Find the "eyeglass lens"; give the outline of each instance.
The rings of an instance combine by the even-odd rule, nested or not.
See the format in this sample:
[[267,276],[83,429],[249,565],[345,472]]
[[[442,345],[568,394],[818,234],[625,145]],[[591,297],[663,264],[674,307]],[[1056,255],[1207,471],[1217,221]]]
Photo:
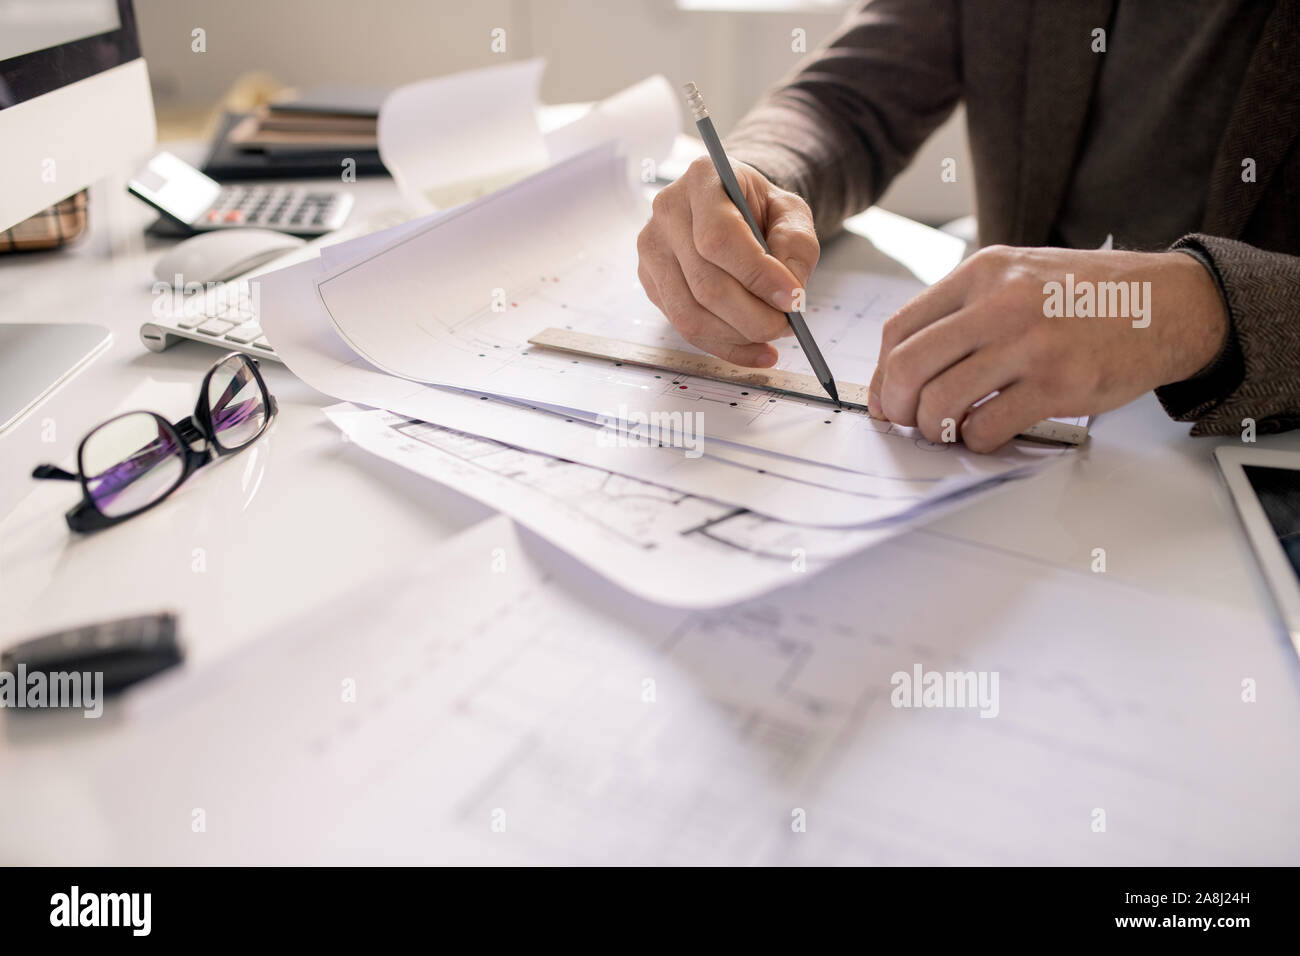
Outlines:
[[249,360],[241,355],[230,355],[218,365],[209,380],[208,401],[214,433],[219,444],[227,450],[237,449],[250,442],[259,435],[266,422],[267,411],[263,394]]
[[82,447],[81,467],[90,497],[100,512],[111,517],[129,514],[152,503],[170,491],[180,479],[184,470],[184,454],[171,431],[150,413],[139,412],[128,414],[105,423],[90,434]]

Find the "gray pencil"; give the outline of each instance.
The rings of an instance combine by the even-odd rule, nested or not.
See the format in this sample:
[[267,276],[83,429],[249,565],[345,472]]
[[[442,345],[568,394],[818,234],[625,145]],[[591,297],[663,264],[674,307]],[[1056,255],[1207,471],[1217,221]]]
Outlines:
[[[687,83],[683,88],[698,130],[706,146],[728,196],[739,210],[765,253],[771,252],[747,202],[709,116],[701,94],[694,83]],[[819,382],[838,407],[840,402],[833,376],[803,317],[800,312],[787,312],[787,319]]]

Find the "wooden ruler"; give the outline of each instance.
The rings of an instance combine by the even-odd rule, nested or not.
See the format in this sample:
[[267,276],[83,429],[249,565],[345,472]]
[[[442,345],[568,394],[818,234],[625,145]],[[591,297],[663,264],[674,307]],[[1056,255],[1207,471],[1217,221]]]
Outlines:
[[[712,380],[744,385],[829,404],[834,404],[814,376],[777,369],[757,369],[735,365],[714,356],[631,342],[558,328],[547,328],[530,338],[529,344],[566,353],[655,369]],[[1078,444],[1087,438],[1087,418],[1079,419],[1046,419],[1022,433],[1021,437],[1063,444]],[[836,380],[843,406],[867,411],[868,386]]]

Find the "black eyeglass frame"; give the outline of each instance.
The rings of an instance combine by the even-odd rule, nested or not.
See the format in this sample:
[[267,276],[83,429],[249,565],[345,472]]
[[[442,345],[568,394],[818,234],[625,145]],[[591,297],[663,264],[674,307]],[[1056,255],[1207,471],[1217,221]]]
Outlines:
[[[195,472],[216,459],[238,453],[253,444],[266,432],[278,411],[278,404],[270,392],[261,374],[259,360],[238,351],[227,354],[215,362],[204,375],[200,385],[199,397],[192,415],[174,423],[153,412],[143,410],[123,412],[90,428],[77,447],[77,473],[73,474],[52,464],[38,465],[32,472],[33,479],[77,481],[82,489],[83,499],[66,513],[66,521],[72,532],[83,533],[98,531],[134,517],[162,503]],[[162,434],[170,436],[184,453],[182,472],[171,486],[154,500],[130,512],[113,516],[104,514],[95,503],[90,491],[84,467],[84,453],[88,440],[106,426],[123,418],[140,414],[151,415]],[[251,370],[261,393],[267,413],[258,432],[237,447],[228,448],[219,441],[212,422],[209,394],[209,386],[214,373],[231,358],[243,359]],[[193,443],[202,440],[202,449],[195,450]]]

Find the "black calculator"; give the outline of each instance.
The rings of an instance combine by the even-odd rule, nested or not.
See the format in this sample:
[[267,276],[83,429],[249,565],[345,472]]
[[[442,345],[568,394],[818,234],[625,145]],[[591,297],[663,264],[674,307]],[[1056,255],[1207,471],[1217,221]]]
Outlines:
[[319,236],[333,231],[344,224],[352,208],[353,198],[347,191],[279,185],[222,185],[174,155],[163,152],[156,155],[128,184],[129,191],[173,221],[194,232],[251,227],[275,230],[306,237]]

